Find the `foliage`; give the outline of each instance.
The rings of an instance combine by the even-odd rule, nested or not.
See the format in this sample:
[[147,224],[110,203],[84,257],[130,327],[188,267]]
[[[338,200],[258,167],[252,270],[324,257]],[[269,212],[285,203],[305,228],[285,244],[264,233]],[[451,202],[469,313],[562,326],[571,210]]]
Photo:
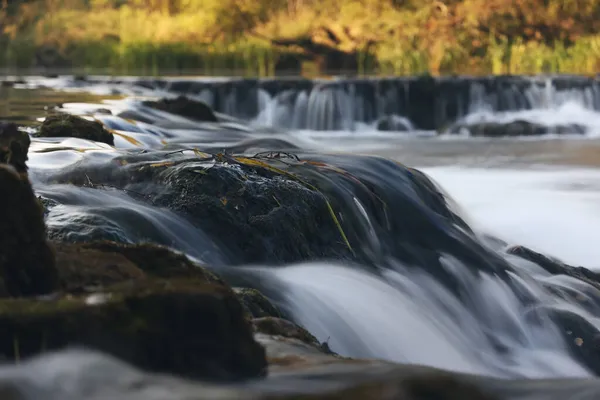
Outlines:
[[[446,73],[531,73],[554,72],[595,73],[600,65],[600,0],[262,0],[19,0],[6,2],[0,13],[1,38],[0,65],[20,68],[40,64],[38,53],[43,49],[52,48],[58,60],[51,66],[109,68],[116,72],[141,73],[147,74],[159,71],[194,69],[208,74],[226,70],[245,75],[273,75],[275,70],[289,67],[289,59],[315,60],[329,49],[339,50],[356,58],[359,72],[385,74]],[[308,48],[307,41],[322,46]]]

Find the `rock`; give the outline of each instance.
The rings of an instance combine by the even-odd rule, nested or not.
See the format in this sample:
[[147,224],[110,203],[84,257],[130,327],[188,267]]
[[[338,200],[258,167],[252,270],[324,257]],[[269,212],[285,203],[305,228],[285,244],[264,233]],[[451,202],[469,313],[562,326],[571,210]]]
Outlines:
[[273,335],[297,339],[307,344],[320,347],[319,341],[305,329],[290,321],[284,319],[271,317],[265,317],[261,318],[256,318],[252,320],[253,325],[256,331],[257,332],[273,336]]
[[61,288],[65,291],[73,293],[101,288],[125,281],[146,279],[146,274],[134,263],[121,254],[112,252],[106,252],[79,244],[53,243],[56,255],[56,262],[61,283]]
[[376,126],[377,131],[387,131],[406,132],[412,130],[412,126],[409,120],[405,118],[395,115],[389,115],[378,119]]
[[233,288],[249,316],[253,318],[272,317],[280,318],[281,314],[278,308],[269,301],[262,293],[255,289],[247,288]]
[[223,283],[221,279],[212,273],[193,262],[183,254],[175,252],[167,247],[149,243],[133,244],[124,244],[105,241],[86,243],[81,245],[82,248],[93,249],[108,253],[117,253],[122,255],[137,266],[139,269],[152,276],[163,278],[188,278],[199,279],[208,282]]
[[550,126],[522,120],[517,120],[508,123],[492,122],[482,122],[470,124],[460,123],[449,129],[450,134],[458,134],[465,130],[469,132],[472,136],[497,137],[536,136],[538,136],[552,133],[557,134],[585,134],[587,130],[583,125],[573,124]]
[[223,284],[222,280],[202,267],[192,262],[186,257],[165,247],[152,244],[122,244],[104,241],[85,243],[53,243],[56,255],[56,262],[59,273],[62,289],[70,293],[95,290],[126,281],[136,281],[143,280],[149,277],[170,279],[177,278],[184,278],[211,283]]
[[264,376],[267,367],[264,349],[253,339],[251,327],[245,318],[243,308],[230,288],[221,284],[189,279],[165,281],[151,280],[117,285],[89,296],[67,296],[52,300],[31,300],[9,299],[0,301],[0,354],[12,360],[28,357],[47,351],[78,345],[105,352],[149,371],[170,373],[207,380],[228,381]]
[[27,167],[26,162],[28,159],[27,153],[31,142],[29,135],[27,133],[19,131],[17,125],[13,123],[0,122],[0,163],[3,163],[11,165],[20,173],[27,173]]
[[0,271],[0,294],[15,296],[30,296],[46,294],[51,292],[58,288],[58,275],[55,265],[54,256],[46,240],[46,230],[42,210],[37,198],[34,194],[30,183],[26,177],[21,177],[10,167],[0,164],[0,187],[2,191],[0,198]]
[[56,114],[46,117],[36,136],[43,137],[71,137],[84,139],[114,145],[114,139],[113,134],[106,130],[100,122],[87,120],[81,117],[68,114]]
[[594,286],[600,290],[600,274],[592,271],[583,267],[577,267],[566,264],[559,260],[536,252],[524,246],[510,246],[506,251],[509,254],[515,255],[538,265],[547,271],[551,274],[556,275],[563,274],[586,282]]
[[197,157],[165,161],[159,153],[127,156],[116,161],[127,165],[111,171],[115,164],[108,165],[106,169],[88,169],[80,168],[68,172],[55,180],[85,185],[88,179],[97,184],[106,184],[127,189],[131,193],[139,193],[143,199],[159,207],[165,207],[186,217],[214,240],[217,245],[226,245],[233,264],[248,263],[282,263],[321,258],[347,259],[352,257],[352,253],[341,237],[340,230],[332,216],[327,200],[324,194],[280,173],[258,165],[247,165],[226,160],[213,163],[199,163]]
[[203,102],[192,100],[184,96],[179,96],[178,98],[172,99],[165,98],[158,101],[147,101],[143,102],[144,105],[163,111],[199,121],[208,122],[220,122],[211,108]]

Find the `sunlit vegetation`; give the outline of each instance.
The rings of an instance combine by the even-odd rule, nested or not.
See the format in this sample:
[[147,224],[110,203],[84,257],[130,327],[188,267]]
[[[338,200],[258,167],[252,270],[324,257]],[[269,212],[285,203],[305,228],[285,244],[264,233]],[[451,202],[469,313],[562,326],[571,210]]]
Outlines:
[[435,74],[480,74],[569,73],[592,74],[600,70],[600,0],[234,0],[4,0],[0,17],[0,65],[12,69],[36,67],[69,68],[115,73],[158,74],[191,71],[208,74],[258,75],[347,73],[388,75],[426,73]]

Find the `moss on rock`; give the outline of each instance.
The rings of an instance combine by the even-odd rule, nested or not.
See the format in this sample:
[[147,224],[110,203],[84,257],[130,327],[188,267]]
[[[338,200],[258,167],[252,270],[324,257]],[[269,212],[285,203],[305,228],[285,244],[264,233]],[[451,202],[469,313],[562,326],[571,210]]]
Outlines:
[[266,317],[262,318],[256,318],[252,320],[255,331],[269,335],[274,335],[297,339],[305,343],[319,347],[321,346],[317,339],[305,329],[288,320],[270,317]]
[[107,252],[77,244],[59,243],[54,243],[57,266],[62,290],[72,293],[96,289],[125,281],[146,279],[146,274],[138,266],[121,254],[113,252]]
[[143,280],[149,278],[187,278],[205,282],[223,284],[221,279],[204,268],[192,262],[188,258],[165,247],[153,244],[123,244],[105,241],[85,243],[67,243],[57,242],[53,244],[55,251],[62,289],[70,293],[82,291],[88,291],[122,282]]
[[114,139],[113,134],[106,130],[100,122],[96,121],[91,121],[81,117],[68,114],[57,114],[46,117],[36,136],[43,137],[71,137],[84,139],[114,145]]
[[46,294],[51,292],[58,288],[58,274],[55,266],[54,255],[46,240],[46,228],[44,222],[42,209],[28,179],[17,174],[11,167],[0,165],[0,187],[2,191],[0,198],[0,277],[3,281],[0,290],[0,294],[15,296],[26,296]]
[[210,282],[222,283],[221,279],[212,273],[193,262],[183,254],[173,251],[167,247],[151,243],[131,244],[125,244],[107,241],[98,241],[94,242],[81,244],[82,248],[94,249],[110,253],[116,253],[121,254],[143,271],[148,274],[157,277],[165,278],[184,277],[200,279]]
[[272,304],[270,300],[259,291],[255,289],[247,288],[234,288],[235,291],[246,311],[248,315],[253,318],[272,317],[281,318],[281,312],[276,306]]
[[243,308],[231,289],[224,285],[191,279],[166,281],[151,280],[120,284],[89,296],[68,296],[50,301],[11,299],[0,301],[0,355],[13,360],[72,345],[79,345],[103,351],[149,371],[164,372],[211,380],[234,380],[263,376],[266,370],[265,350],[253,339],[251,327],[244,317]]

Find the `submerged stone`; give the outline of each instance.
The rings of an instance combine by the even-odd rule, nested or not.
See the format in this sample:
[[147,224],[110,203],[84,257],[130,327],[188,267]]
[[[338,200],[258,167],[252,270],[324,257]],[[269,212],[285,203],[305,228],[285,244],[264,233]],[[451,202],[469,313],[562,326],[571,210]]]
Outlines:
[[147,106],[181,116],[199,121],[208,122],[220,122],[211,108],[203,102],[190,99],[184,96],[180,96],[173,99],[166,98],[156,101],[145,101],[143,104]]
[[106,130],[100,122],[96,121],[91,121],[81,117],[68,114],[56,114],[46,117],[38,132],[37,136],[42,137],[71,137],[84,139],[114,145],[114,139],[113,134]]
[[20,173],[26,173],[28,168],[26,162],[28,159],[27,153],[31,142],[29,135],[25,132],[19,131],[17,125],[13,123],[1,122],[0,120],[0,163],[8,164],[12,166]]
[[54,256],[46,240],[46,230],[44,222],[42,209],[28,179],[17,174],[11,167],[0,165],[0,189],[3,193],[0,197],[0,294],[14,296],[30,296],[46,294],[51,292],[58,288],[58,275],[55,265]]
[[12,360],[17,360],[47,351],[73,346],[83,346],[108,353],[148,371],[165,372],[208,380],[236,380],[263,376],[266,371],[265,351],[253,338],[251,326],[245,318],[243,308],[231,289],[224,285],[191,279],[165,281],[148,280],[144,282],[124,283],[90,295],[73,297],[69,296],[53,300],[23,300],[11,299],[0,301],[0,355]]
[[450,133],[454,134],[458,134],[466,130],[473,136],[496,137],[534,136],[549,134],[585,134],[587,130],[583,125],[575,124],[571,124],[550,126],[538,123],[522,120],[517,120],[508,123],[502,122],[481,122],[469,124],[467,123],[460,123],[455,125],[450,129]]

